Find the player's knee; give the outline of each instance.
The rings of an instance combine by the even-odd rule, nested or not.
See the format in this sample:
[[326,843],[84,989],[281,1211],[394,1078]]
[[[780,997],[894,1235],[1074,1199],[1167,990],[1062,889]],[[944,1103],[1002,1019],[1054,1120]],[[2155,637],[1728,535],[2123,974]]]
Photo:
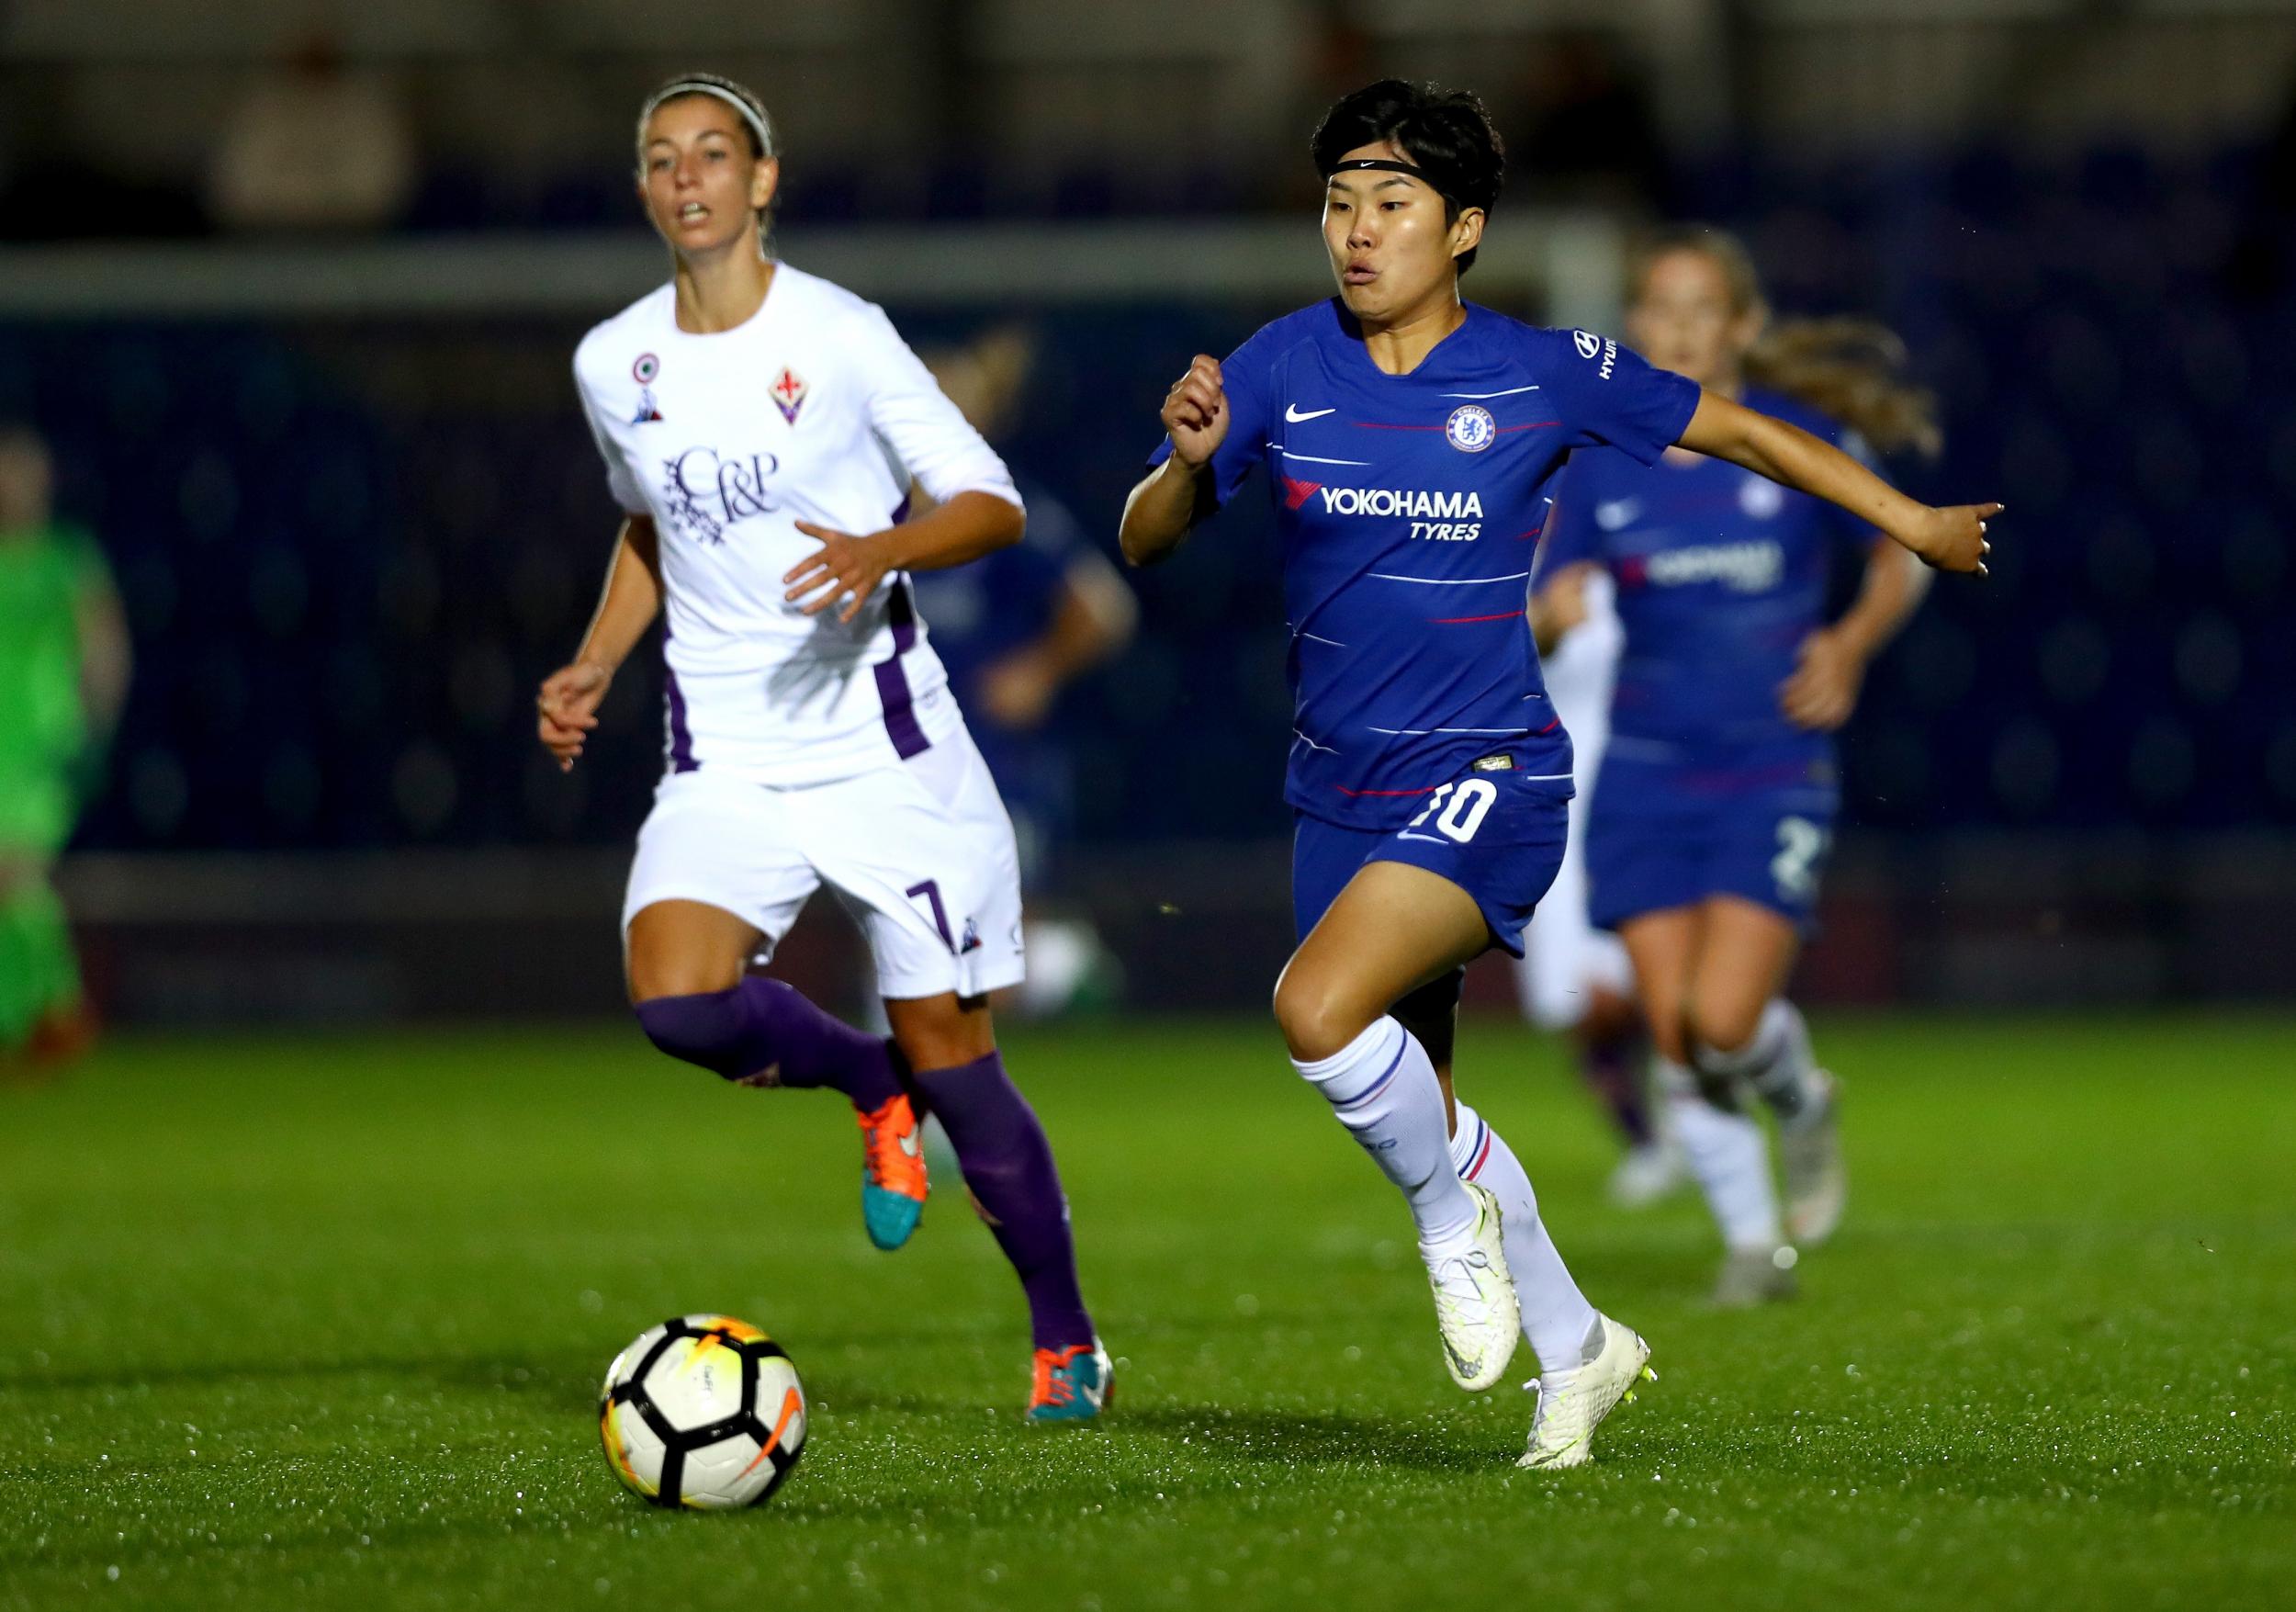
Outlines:
[[726,1075],[731,1055],[739,1044],[747,1020],[737,990],[659,996],[637,1002],[635,1012],[648,1040],[664,1054]]
[[1703,996],[1694,998],[1685,1014],[1688,1035],[1694,1052],[1707,1051],[1728,1054],[1742,1051],[1755,1037],[1764,1005],[1762,1001],[1741,1002]]
[[1326,982],[1289,968],[1277,983],[1274,1001],[1275,1015],[1294,1060],[1311,1063],[1336,1055],[1355,1041],[1377,1016],[1366,1014]]
[[728,992],[738,986],[743,976],[743,964],[737,959],[727,961],[695,953],[643,945],[634,937],[626,962],[627,987],[633,1006],[653,999]]
[[910,1069],[928,1073],[973,1064],[996,1050],[993,1019],[985,998],[962,998],[952,995],[887,1002],[892,1043]]

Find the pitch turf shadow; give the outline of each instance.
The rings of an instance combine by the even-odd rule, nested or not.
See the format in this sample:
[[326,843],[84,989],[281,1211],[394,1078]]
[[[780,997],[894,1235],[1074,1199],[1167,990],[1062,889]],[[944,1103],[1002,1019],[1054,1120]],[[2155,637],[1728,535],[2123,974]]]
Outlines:
[[[1486,1471],[1496,1455],[1517,1455],[1513,1429],[1498,1438],[1470,1423],[1388,1421],[1332,1411],[1290,1412],[1229,1405],[1148,1401],[1122,1393],[1101,1426],[1111,1437],[1144,1436],[1183,1447],[1189,1459],[1212,1464],[1244,1460],[1294,1466],[1353,1465],[1439,1472]],[[814,1376],[808,1377],[808,1397],[822,1414],[838,1420],[887,1414],[973,1424],[984,1412],[980,1401],[885,1390],[852,1378]],[[1043,1430],[1049,1438],[1069,1437],[1071,1429]]]
[[[1290,1412],[1204,1404],[1152,1403],[1144,1406],[1120,1403],[1111,1414],[1110,1431],[1138,1431],[1186,1443],[1190,1453],[1219,1461],[1251,1460],[1288,1465],[1363,1465],[1433,1472],[1487,1471],[1495,1455],[1491,1440],[1471,1426],[1383,1421],[1335,1412]],[[1515,1451],[1509,1445],[1503,1450],[1511,1460]]]

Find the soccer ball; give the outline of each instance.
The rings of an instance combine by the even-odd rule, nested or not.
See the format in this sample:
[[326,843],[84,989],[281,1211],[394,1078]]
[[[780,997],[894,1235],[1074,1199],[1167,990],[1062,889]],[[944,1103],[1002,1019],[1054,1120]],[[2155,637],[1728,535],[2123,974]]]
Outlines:
[[726,1510],[761,1504],[772,1494],[795,1464],[806,1439],[807,1415],[800,1380],[783,1349],[755,1326],[724,1315],[696,1314],[668,1321],[646,1331],[617,1356],[606,1373],[600,1406],[602,1442],[609,1463],[625,1487],[652,1505]]

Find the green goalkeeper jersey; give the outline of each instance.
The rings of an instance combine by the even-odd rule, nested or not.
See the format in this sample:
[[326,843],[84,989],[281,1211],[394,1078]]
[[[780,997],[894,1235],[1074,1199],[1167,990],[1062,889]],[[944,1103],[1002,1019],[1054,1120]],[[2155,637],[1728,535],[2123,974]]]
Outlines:
[[52,525],[40,530],[0,534],[0,847],[54,851],[69,835],[74,810],[74,770],[90,738],[81,684],[80,611],[90,591],[109,586],[104,562],[91,537],[77,529]]

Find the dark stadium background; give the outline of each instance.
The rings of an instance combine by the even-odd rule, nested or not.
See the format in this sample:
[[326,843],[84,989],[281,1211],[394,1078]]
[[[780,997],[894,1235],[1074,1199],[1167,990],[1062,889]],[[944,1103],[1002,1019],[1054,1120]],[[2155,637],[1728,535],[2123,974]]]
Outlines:
[[[2288,1189],[2296,1054],[2296,0],[0,0],[0,425],[33,423],[119,577],[138,660],[125,718],[61,869],[102,1032],[68,1067],[0,1066],[0,1608],[789,1607],[1345,1609],[1484,1603],[1659,1612],[2285,1606],[2296,1567],[2296,1222]],[[1457,1394],[1440,1367],[1404,1216],[1286,1064],[1266,997],[1289,944],[1281,618],[1268,519],[1250,497],[1138,586],[1140,636],[1059,710],[1081,797],[1049,898],[1089,911],[1123,970],[1119,1000],[997,1034],[1057,1150],[1086,1288],[1122,1389],[1110,1416],[1065,1438],[1025,1425],[1022,1297],[945,1163],[914,1247],[883,1257],[854,1222],[853,1123],[832,1094],[742,1090],[657,1054],[622,1008],[615,928],[630,842],[660,763],[658,673],[639,656],[572,778],[543,761],[530,695],[576,642],[615,521],[569,382],[574,341],[665,273],[628,194],[634,109],[667,73],[703,67],[753,84],[783,125],[786,256],[883,302],[919,345],[1022,318],[1042,354],[1007,454],[1105,543],[1179,367],[1326,290],[1306,135],[1334,95],[1392,73],[1480,90],[1518,161],[1467,291],[1512,313],[1615,331],[1621,254],[1645,221],[1705,218],[1746,234],[1782,311],[1886,319],[1944,403],[1945,457],[1896,468],[1920,493],[2004,502],[1986,584],[1947,578],[1873,672],[1846,742],[1848,822],[1796,994],[1843,1091],[1851,1211],[1788,1305],[1713,1311],[1716,1227],[1694,1193],[1632,1212],[1605,1198],[1618,1147],[1563,1042],[1520,1021],[1504,969],[1479,964],[1460,1039],[1461,1093],[1514,1145],[1587,1295],[1651,1340],[1661,1374],[1562,1482],[1516,1470],[1530,1396]],[[599,1459],[599,1374],[645,1326],[706,1308],[768,1327],[804,1375],[810,1435],[802,1468],[765,1512],[702,1519],[637,1506]],[[857,1018],[865,964],[834,912],[811,917],[777,967]]]
[[[1807,988],[1830,1000],[2056,1004],[2285,998],[2296,991],[2296,6],[2259,4],[1673,2],[1634,14],[1586,5],[1139,6],[898,3],[713,12],[666,22],[648,9],[576,5],[171,7],[21,0],[0,15],[0,415],[33,422],[56,445],[66,513],[93,525],[119,572],[140,662],[109,774],[65,871],[102,1002],[120,1022],[613,1010],[614,891],[659,755],[652,674],[626,676],[585,769],[561,780],[532,743],[529,691],[575,642],[614,520],[566,374],[573,340],[660,273],[627,195],[629,108],[665,69],[703,62],[753,81],[784,125],[784,252],[881,299],[917,342],[1028,315],[1044,353],[1008,456],[1108,540],[1170,374],[1322,287],[1303,137],[1328,95],[1377,70],[1478,88],[1513,141],[1518,168],[1469,293],[1538,318],[1602,321],[1619,246],[1646,220],[1701,217],[1748,235],[1783,312],[1871,312],[1896,326],[1945,406],[1945,457],[1898,470],[1917,491],[2006,502],[1990,584],[1944,583],[1875,670],[1845,745],[1851,812]],[[1078,844],[1061,878],[1117,945],[1137,1005],[1256,1002],[1285,944],[1280,610],[1267,521],[1249,499],[1176,564],[1139,578],[1144,632],[1058,714],[1079,772]],[[356,102],[397,141],[396,177],[358,219],[300,228],[230,199],[230,147],[280,85]]]

